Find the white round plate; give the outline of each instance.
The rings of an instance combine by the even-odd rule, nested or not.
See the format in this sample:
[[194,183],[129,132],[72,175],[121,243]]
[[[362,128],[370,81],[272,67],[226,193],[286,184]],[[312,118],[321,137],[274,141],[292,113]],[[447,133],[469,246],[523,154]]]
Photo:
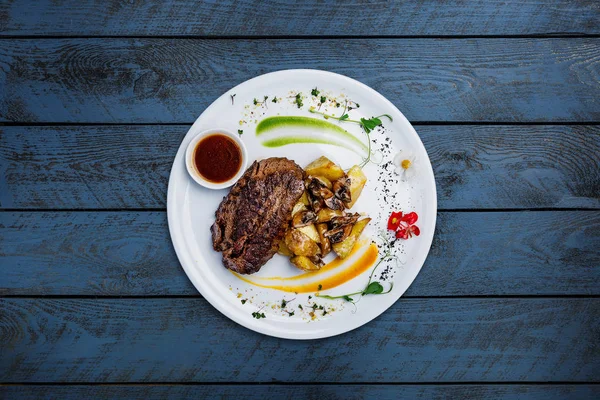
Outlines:
[[[399,110],[383,96],[362,83],[344,76],[319,70],[284,70],[263,75],[244,82],[221,96],[202,113],[187,133],[174,160],[169,182],[167,206],[170,234],[178,257],[186,273],[199,292],[218,310],[232,320],[252,330],[276,337],[295,339],[313,339],[333,336],[359,327],[381,314],[398,300],[411,284],[422,267],[432,243],[437,211],[436,190],[433,172],[427,153],[415,130]],[[369,163],[364,169],[368,181],[359,200],[351,210],[367,214],[373,219],[362,235],[383,246],[381,235],[393,240],[393,232],[387,231],[387,222],[391,211],[417,212],[421,236],[395,240],[392,246],[396,259],[383,263],[374,276],[387,289],[393,282],[393,291],[384,295],[353,296],[357,303],[316,298],[314,293],[297,294],[254,286],[242,280],[223,267],[220,253],[213,251],[210,228],[215,219],[214,213],[229,189],[211,190],[198,185],[186,172],[185,151],[190,140],[201,131],[218,127],[234,132],[243,130],[242,138],[248,150],[248,166],[255,160],[270,157],[288,157],[302,166],[321,156],[326,156],[346,169],[361,162],[361,157],[345,148],[329,144],[298,143],[281,147],[264,147],[263,142],[276,136],[301,133],[283,129],[256,137],[257,122],[269,116],[304,116],[322,119],[320,115],[309,113],[309,106],[318,107],[320,96],[311,96],[311,90],[316,87],[329,100],[318,109],[333,115],[341,115],[346,99],[361,105],[349,112],[350,119],[358,120],[388,113],[394,122],[382,118],[383,125],[370,133],[377,164]],[[301,273],[284,257],[277,254],[251,279],[278,276],[289,277]],[[393,157],[401,150],[414,156],[414,176],[405,182],[394,172]],[[355,278],[321,294],[338,295],[363,290],[369,278],[370,269]],[[366,143],[367,139],[360,126],[351,122],[340,122],[328,119]],[[303,106],[299,108],[295,102],[296,93],[302,93]],[[265,313],[265,318],[257,319],[251,313]],[[284,299],[290,303],[283,309],[279,306]],[[328,311],[313,310],[314,304]],[[312,130],[311,135],[322,135],[319,131]],[[272,102],[273,97],[279,98],[277,103]],[[264,96],[270,96],[263,104]]]

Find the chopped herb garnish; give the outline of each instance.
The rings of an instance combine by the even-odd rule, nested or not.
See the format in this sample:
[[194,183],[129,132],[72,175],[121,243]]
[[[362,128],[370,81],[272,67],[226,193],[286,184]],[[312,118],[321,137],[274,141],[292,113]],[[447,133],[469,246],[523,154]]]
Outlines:
[[294,311],[288,312],[289,311],[285,311],[287,312],[289,317],[291,317],[296,313]]
[[238,131],[237,131],[240,136],[243,134],[243,130],[239,130],[238,128]]
[[272,100],[273,103],[277,103],[278,102],[278,98],[275,96]]
[[266,318],[265,314],[264,313],[254,312],[253,311],[252,316],[256,319]]
[[320,98],[320,102],[323,103],[325,103],[327,100],[326,96],[321,96]]
[[287,304],[287,301],[284,299],[283,299],[281,304],[281,308],[285,308]]
[[324,310],[322,315],[324,316],[329,312],[327,310]]
[[302,304],[301,306],[299,303],[298,308],[301,310],[303,310]]
[[256,105],[263,105],[268,108],[267,104],[268,96],[265,95],[263,98],[263,101],[260,101],[256,98],[253,99],[253,104]]
[[311,95],[316,97],[317,96],[319,95],[320,91],[315,87],[313,90],[312,88]]
[[322,285],[320,284],[319,283],[318,288],[319,291],[322,290]]
[[301,108],[303,106],[302,97],[301,93],[297,93],[295,97],[295,103],[297,104],[298,108]]
[[313,310],[315,310],[319,307],[318,306],[315,302],[312,306]]
[[309,295],[308,298],[309,300],[312,299],[312,296]]
[[245,304],[247,301],[247,299],[242,299],[241,302],[243,304]]

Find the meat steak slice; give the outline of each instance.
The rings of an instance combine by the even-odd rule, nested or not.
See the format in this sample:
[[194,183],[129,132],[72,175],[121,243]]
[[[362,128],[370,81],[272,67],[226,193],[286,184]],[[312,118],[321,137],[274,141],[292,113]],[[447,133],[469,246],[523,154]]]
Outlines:
[[268,158],[252,164],[223,200],[216,212],[216,220],[211,229],[214,249],[223,253],[223,263],[226,268],[242,274],[256,273],[276,252],[281,239],[290,220],[293,207],[304,191],[304,171],[294,162],[286,158]]

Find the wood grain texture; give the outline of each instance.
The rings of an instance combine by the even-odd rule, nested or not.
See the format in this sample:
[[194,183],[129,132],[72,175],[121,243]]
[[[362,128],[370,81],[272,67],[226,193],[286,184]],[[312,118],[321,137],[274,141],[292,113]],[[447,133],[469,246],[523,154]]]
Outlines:
[[515,385],[500,385],[496,384],[482,385],[360,385],[240,385],[155,385],[151,384],[129,385],[111,384],[113,385],[96,385],[58,386],[52,385],[4,386],[0,385],[0,398],[27,400],[57,398],[65,400],[96,399],[125,399],[140,398],[151,400],[219,398],[225,400],[297,399],[302,400],[333,400],[337,399],[358,400],[373,398],[380,400],[415,399],[427,400],[435,398],[516,400],[526,398],[531,400],[570,399],[597,399],[600,395],[600,385],[566,385],[562,384],[532,385],[523,384]]
[[109,35],[130,36],[185,35],[214,36],[296,35],[310,36],[327,35],[361,36],[384,35],[500,35],[545,34],[600,34],[597,22],[600,18],[600,9],[595,1],[541,0],[524,2],[515,0],[496,2],[482,0],[470,1],[446,1],[440,0],[424,2],[398,1],[325,1],[310,0],[301,2],[279,1],[274,2],[231,0],[214,2],[209,0],[189,2],[175,0],[134,2],[88,0],[84,1],[68,0],[36,0],[27,2],[3,2],[0,6],[1,23],[0,30],[1,35]]
[[[0,220],[0,295],[197,295],[177,260],[169,238],[165,213],[157,212],[1,212]],[[574,211],[570,212],[457,213],[439,213],[432,249],[423,268],[406,296],[530,295],[600,295],[600,211]]]
[[[169,175],[175,155],[188,126],[118,126],[0,127],[0,208],[166,208],[166,195]],[[596,208],[600,207],[600,126],[418,126],[417,130],[423,141],[431,159],[437,183],[438,205],[440,209],[537,208]]]
[[7,382],[271,382],[474,382],[515,382],[598,381],[600,377],[600,360],[597,356],[597,340],[600,333],[600,299],[402,299],[376,320],[352,332],[336,337],[315,341],[291,341],[272,338],[248,330],[223,317],[204,299],[178,299],[110,300],[0,299],[0,347],[3,353],[0,359],[0,382]]
[[523,122],[600,121],[600,41],[595,39],[420,39],[270,40],[116,39],[63,39],[57,40],[3,40],[0,50],[0,121],[31,122],[190,123],[215,99],[236,84],[263,73],[290,68],[318,68],[344,74],[363,82],[377,90],[395,104],[411,121],[452,121]]

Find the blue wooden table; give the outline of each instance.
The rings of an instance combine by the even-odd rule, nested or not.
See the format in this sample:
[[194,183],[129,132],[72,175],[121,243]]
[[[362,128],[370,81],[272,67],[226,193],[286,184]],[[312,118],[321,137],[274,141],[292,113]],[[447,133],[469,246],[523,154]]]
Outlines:
[[[221,398],[240,399],[294,398],[298,399],[499,398],[600,398],[600,3],[596,0],[362,1],[169,1],[34,0],[0,2],[0,398]],[[370,85],[392,101],[412,122],[427,148],[435,171],[439,200],[438,224],[431,252],[423,269],[404,297],[375,321],[342,336],[307,342],[273,339],[242,328],[218,313],[195,291],[177,261],[169,237],[165,212],[168,175],[178,146],[194,119],[217,97],[231,87],[257,75],[286,68],[318,68],[344,74]]]

